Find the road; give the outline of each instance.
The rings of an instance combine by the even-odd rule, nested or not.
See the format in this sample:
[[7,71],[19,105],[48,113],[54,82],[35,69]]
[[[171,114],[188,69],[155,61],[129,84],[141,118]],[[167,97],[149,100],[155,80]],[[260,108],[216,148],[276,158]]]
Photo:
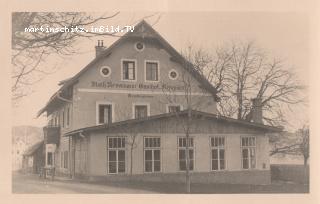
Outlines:
[[116,187],[118,186],[98,185],[100,184],[83,183],[78,181],[62,180],[57,180],[53,181],[40,179],[37,175],[26,175],[14,173],[13,175],[12,186],[12,192],[19,194],[73,194],[77,193],[88,194],[116,194],[123,193],[134,194],[138,193],[140,194],[144,194],[157,193],[155,192],[143,189],[138,189],[126,188],[122,186]]

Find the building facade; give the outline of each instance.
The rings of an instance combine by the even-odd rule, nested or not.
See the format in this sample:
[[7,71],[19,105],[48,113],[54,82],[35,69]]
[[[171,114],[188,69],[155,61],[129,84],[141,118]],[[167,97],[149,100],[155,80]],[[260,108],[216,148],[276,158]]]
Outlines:
[[[73,77],[60,82],[61,87],[51,98],[39,114],[46,112],[48,117],[48,126],[44,128],[46,151],[46,166],[55,166],[57,172],[75,177],[79,176],[87,178],[124,179],[130,175],[130,179],[163,180],[182,180],[187,167],[187,155],[189,155],[189,167],[194,182],[249,183],[269,183],[270,179],[268,133],[280,131],[279,129],[261,124],[261,109],[256,111],[255,121],[242,121],[219,116],[217,112],[217,104],[219,99],[213,86],[201,75],[194,68],[191,63],[184,58],[147,23],[143,21],[135,26],[134,31],[126,34],[109,47],[105,47],[101,40],[96,47],[96,58]],[[187,131],[190,136],[189,142],[186,138]]]

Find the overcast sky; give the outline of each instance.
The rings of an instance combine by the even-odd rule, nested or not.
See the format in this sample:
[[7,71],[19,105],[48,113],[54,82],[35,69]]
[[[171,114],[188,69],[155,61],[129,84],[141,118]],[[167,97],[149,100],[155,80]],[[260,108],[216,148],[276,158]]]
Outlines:
[[[307,85],[308,80],[309,60],[309,33],[308,16],[302,13],[258,12],[181,12],[177,13],[162,13],[159,21],[154,27],[169,43],[179,51],[184,49],[191,43],[197,47],[213,51],[215,47],[231,41],[241,41],[254,40],[258,46],[266,50],[269,55],[285,59],[287,66],[292,67],[298,74],[301,80]],[[78,72],[95,57],[94,48],[97,39],[91,41],[87,40],[83,40],[76,45],[80,53],[67,59],[55,58],[53,59],[59,68],[57,72],[48,76],[33,87],[34,93],[26,97],[20,102],[19,106],[13,109],[13,125],[26,125],[43,126],[47,122],[45,117],[36,118],[36,113],[45,105],[49,98],[58,88],[58,81],[71,77]],[[119,16],[111,21],[100,23],[103,25],[115,25],[119,24],[124,25],[133,22],[151,13],[120,13]],[[293,121],[298,126],[303,121],[307,120],[307,115],[305,110],[295,110],[295,116],[299,116],[299,121]],[[99,38],[104,40],[107,46],[118,38]],[[152,23],[157,19],[151,18],[146,21]],[[49,65],[53,62],[48,62]]]

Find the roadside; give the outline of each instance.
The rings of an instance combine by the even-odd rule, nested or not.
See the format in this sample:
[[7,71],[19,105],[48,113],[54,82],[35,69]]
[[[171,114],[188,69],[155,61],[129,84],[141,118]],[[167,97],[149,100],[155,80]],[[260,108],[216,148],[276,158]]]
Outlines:
[[[107,183],[99,182],[88,182],[65,179],[57,177],[54,181],[41,179],[36,175],[26,175],[13,173],[12,193],[21,193],[26,194],[30,193],[35,194],[46,194],[44,193],[53,194],[66,194],[70,193],[91,194],[148,194],[153,193],[178,194],[185,193],[185,187],[183,183],[170,183],[148,182],[111,182]],[[270,185],[254,185],[232,184],[192,184],[191,189],[192,193],[199,194],[221,194],[260,193],[309,193],[309,185],[290,182],[279,181],[275,181]]]

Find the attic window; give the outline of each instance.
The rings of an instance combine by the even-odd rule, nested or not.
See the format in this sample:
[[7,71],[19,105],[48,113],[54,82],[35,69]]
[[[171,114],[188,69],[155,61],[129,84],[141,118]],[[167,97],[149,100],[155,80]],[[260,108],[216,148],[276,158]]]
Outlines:
[[143,51],[144,49],[144,44],[141,42],[137,42],[135,45],[135,49],[138,51]]
[[169,78],[172,80],[176,80],[178,77],[178,72],[175,70],[173,69],[169,71]]
[[103,77],[107,77],[110,76],[111,72],[111,69],[109,67],[105,66],[103,66],[102,68],[101,66],[100,73]]

